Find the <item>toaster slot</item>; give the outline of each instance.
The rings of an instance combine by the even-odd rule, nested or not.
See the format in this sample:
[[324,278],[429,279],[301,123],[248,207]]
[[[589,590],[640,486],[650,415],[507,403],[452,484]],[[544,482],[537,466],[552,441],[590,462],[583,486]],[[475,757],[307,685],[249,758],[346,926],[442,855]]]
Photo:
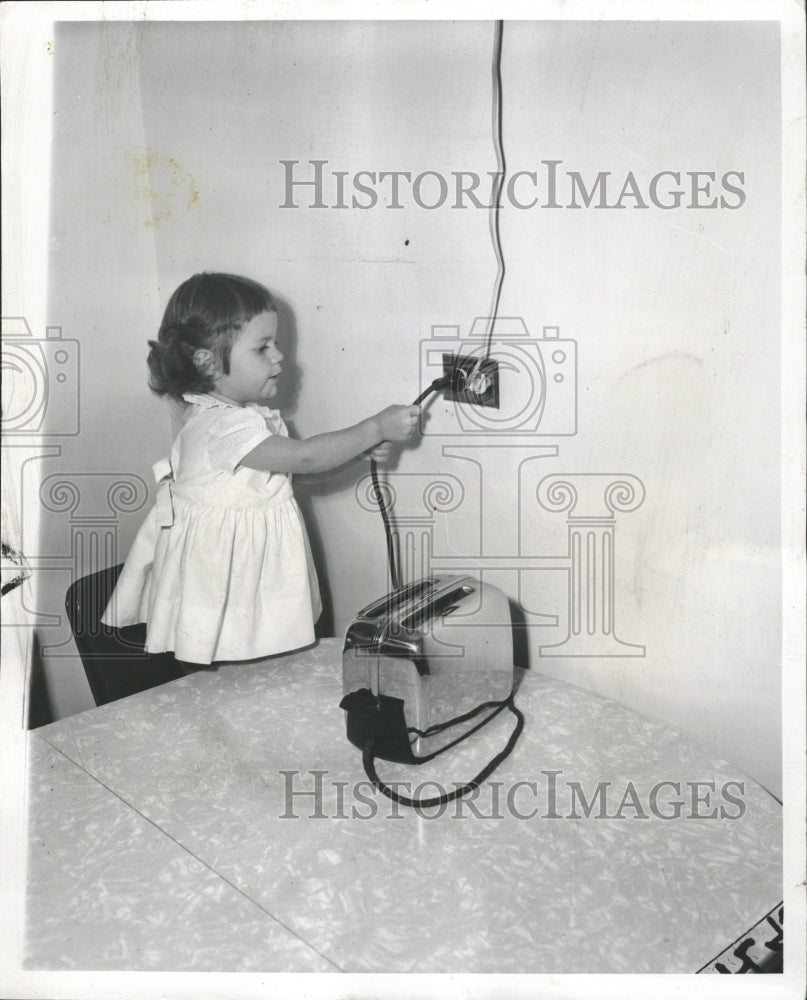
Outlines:
[[414,630],[434,619],[448,615],[455,610],[466,597],[474,592],[475,588],[467,584],[463,584],[447,591],[426,602],[403,620],[402,627],[407,630]]
[[360,612],[358,617],[372,620],[385,618],[408,602],[420,598],[434,588],[436,584],[435,578],[425,578],[392,592],[385,597],[369,605]]

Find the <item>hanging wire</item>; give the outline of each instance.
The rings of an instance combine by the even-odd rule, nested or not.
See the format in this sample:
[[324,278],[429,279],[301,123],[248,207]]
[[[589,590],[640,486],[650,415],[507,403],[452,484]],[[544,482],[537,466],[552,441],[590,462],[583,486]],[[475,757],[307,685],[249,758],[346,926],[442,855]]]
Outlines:
[[489,225],[498,267],[491,308],[489,315],[489,322],[485,356],[489,356],[494,323],[498,312],[499,301],[505,272],[505,263],[502,250],[499,225],[500,203],[501,192],[506,174],[506,165],[502,137],[502,93],[501,64],[503,21],[499,19],[496,23],[492,77],[493,81],[493,138],[497,161],[497,172],[494,198],[492,199],[489,217]]
[[[494,327],[506,268],[501,245],[499,225],[500,197],[506,174],[506,166],[502,138],[502,96],[501,63],[503,20],[497,20],[495,24],[492,70],[492,91],[493,97],[492,116],[493,138],[497,161],[497,166],[489,209],[489,228],[497,262],[497,272],[489,315],[484,352],[466,379],[466,384],[472,385],[483,362],[489,358]],[[392,587],[397,590],[401,585],[398,562],[397,539],[390,517],[390,512],[378,474],[377,463],[371,459],[370,469],[374,495],[382,517],[386,537],[388,562]],[[432,393],[441,392],[450,382],[450,376],[436,380],[418,396],[413,405],[419,405]]]
[[476,377],[484,361],[490,357],[494,327],[498,312],[501,291],[506,269],[501,243],[499,223],[501,194],[507,170],[502,137],[502,90],[501,63],[503,28],[503,21],[498,19],[495,23],[492,69],[492,130],[497,166],[489,209],[489,229],[497,263],[497,271],[491,304],[488,315],[484,351],[468,377],[468,383]]

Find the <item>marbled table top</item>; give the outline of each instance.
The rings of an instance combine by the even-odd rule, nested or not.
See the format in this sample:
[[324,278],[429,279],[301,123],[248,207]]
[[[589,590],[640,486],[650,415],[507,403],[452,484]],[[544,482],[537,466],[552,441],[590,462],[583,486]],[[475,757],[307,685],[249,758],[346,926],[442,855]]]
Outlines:
[[[208,670],[33,731],[29,743],[29,840],[26,966],[35,969],[526,973],[695,972],[782,900],[781,811],[777,802],[736,768],[676,732],[595,695],[531,671],[523,677],[516,700],[527,721],[517,748],[471,801],[417,813],[376,794],[364,777],[360,752],[347,742],[341,700],[341,641],[325,640],[312,649],[265,661]],[[465,744],[420,768],[378,762],[384,780],[446,787],[470,777],[507,741],[513,718],[503,714]]]

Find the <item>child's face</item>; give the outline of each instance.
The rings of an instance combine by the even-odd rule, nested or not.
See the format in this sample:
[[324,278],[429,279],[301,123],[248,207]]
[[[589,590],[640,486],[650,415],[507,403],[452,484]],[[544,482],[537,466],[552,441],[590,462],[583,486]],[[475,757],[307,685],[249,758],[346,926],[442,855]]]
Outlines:
[[277,315],[273,312],[264,312],[255,316],[242,330],[233,343],[230,355],[229,374],[219,374],[216,379],[216,390],[225,397],[237,403],[264,402],[276,394],[278,377],[281,371],[280,363],[283,357],[276,345]]

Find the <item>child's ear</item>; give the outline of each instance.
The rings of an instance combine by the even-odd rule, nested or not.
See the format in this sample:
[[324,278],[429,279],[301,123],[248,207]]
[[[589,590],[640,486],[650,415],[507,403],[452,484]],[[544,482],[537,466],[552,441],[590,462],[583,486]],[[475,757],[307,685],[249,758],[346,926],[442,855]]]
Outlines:
[[192,358],[194,365],[201,375],[215,377],[218,373],[215,357],[211,351],[206,349],[197,349],[194,353]]

